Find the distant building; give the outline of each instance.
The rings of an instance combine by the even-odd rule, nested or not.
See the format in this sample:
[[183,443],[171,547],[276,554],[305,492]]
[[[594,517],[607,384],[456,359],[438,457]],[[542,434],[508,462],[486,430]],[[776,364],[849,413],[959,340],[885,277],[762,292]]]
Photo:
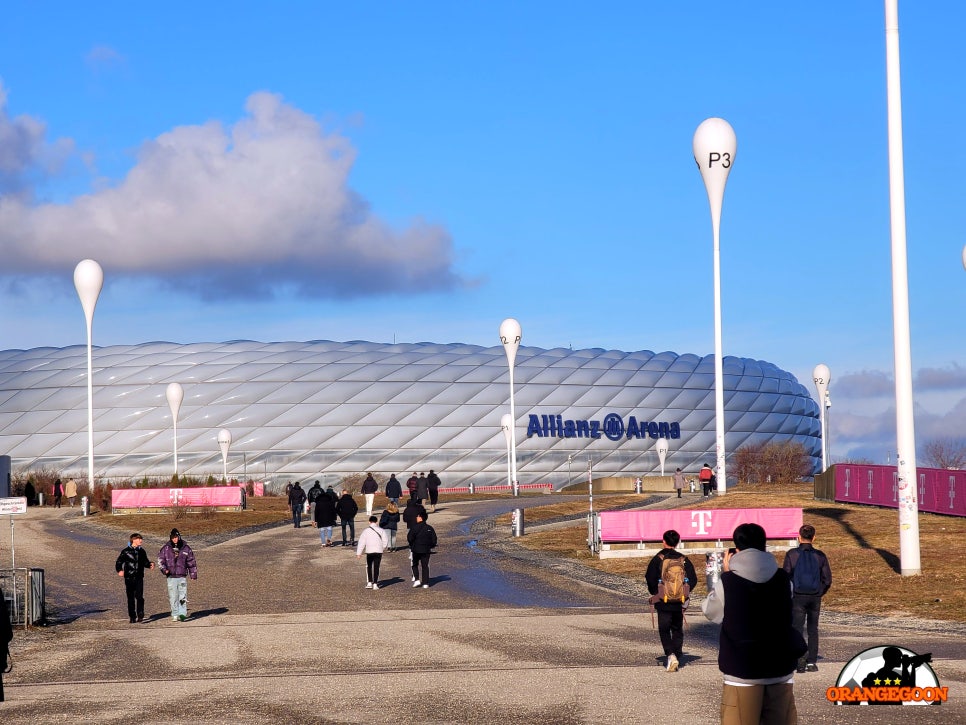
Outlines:
[[[179,473],[199,476],[222,475],[222,461],[216,435],[224,427],[233,434],[228,463],[229,476],[275,481],[313,478],[332,484],[346,474],[370,471],[383,475],[437,470],[446,486],[507,482],[507,452],[500,421],[509,408],[508,370],[503,346],[483,347],[461,344],[344,342],[266,343],[240,341],[223,343],[177,344],[161,342],[94,348],[95,475],[111,479],[173,474],[173,426],[164,391],[171,381],[183,385],[184,399],[178,418]],[[658,474],[657,437],[669,438],[666,468],[696,471],[705,461],[714,465],[715,424],[713,356],[605,350],[520,347],[514,369],[518,475],[520,483],[551,483],[557,488],[584,477],[590,458],[595,476]],[[87,399],[86,346],[0,351],[0,451],[12,457],[14,470],[47,466],[67,475],[87,475]],[[819,405],[792,375],[767,362],[724,357],[726,451],[731,454],[744,443],[802,442],[817,473],[821,462]]]

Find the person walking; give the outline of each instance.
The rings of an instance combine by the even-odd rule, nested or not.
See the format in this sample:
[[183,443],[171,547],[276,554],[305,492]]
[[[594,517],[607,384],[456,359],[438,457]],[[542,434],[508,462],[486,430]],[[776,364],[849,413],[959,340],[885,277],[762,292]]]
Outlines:
[[426,479],[431,511],[435,513],[438,500],[439,490],[441,484],[441,480],[437,474],[431,469]]
[[645,576],[646,585],[651,596],[649,600],[657,614],[658,630],[666,660],[666,670],[671,673],[678,670],[682,659],[684,612],[689,603],[690,591],[697,581],[695,569],[688,558],[676,550],[681,538],[679,533],[674,529],[665,531],[662,537],[664,548],[649,561]]
[[339,499],[339,495],[335,492],[331,484],[326,488],[325,493],[328,497],[329,496],[333,503],[337,503]]
[[306,496],[309,503],[309,519],[314,521],[314,515],[317,499],[324,493],[321,487],[320,481],[316,480],[311,488],[306,492]]
[[798,662],[797,673],[818,672],[817,662],[819,638],[818,627],[822,597],[828,592],[832,583],[832,576],[827,556],[820,550],[814,548],[813,543],[816,532],[814,526],[806,524],[799,528],[799,546],[786,552],[782,568],[790,577],[793,589],[792,610],[792,619],[794,628],[801,633],[807,642],[808,651]]
[[143,591],[144,569],[153,569],[155,565],[150,560],[146,552],[142,547],[143,537],[138,533],[132,533],[129,538],[129,544],[120,553],[115,564],[116,573],[124,579],[130,623],[142,622],[144,617],[144,602]]
[[699,480],[702,486],[702,492],[704,497],[711,497],[712,482],[714,474],[709,464],[705,463],[700,470],[699,475]]
[[429,588],[429,562],[432,551],[438,544],[436,531],[425,520],[423,512],[418,512],[415,525],[408,531],[407,538],[412,555],[412,565],[413,587]]
[[77,485],[75,480],[71,477],[66,484],[65,489],[65,494],[68,500],[70,508],[74,506],[74,501],[77,496]]
[[297,481],[288,492],[288,502],[291,508],[292,514],[292,519],[294,528],[300,528],[303,510],[306,499],[305,492]]
[[402,496],[402,489],[401,484],[394,474],[392,474],[387,482],[385,489],[385,494],[388,500],[392,503],[398,505],[399,500]]
[[316,501],[315,510],[313,516],[313,524],[319,529],[321,544],[325,547],[329,547],[333,545],[333,528],[336,523],[337,515],[336,502],[324,492],[321,491]]
[[36,504],[36,492],[31,478],[24,484],[23,495],[27,501],[27,506],[31,506]]
[[161,549],[159,553],[158,562],[161,572],[167,579],[167,584],[172,620],[184,622],[187,618],[187,579],[197,580],[197,567],[194,554],[190,546],[185,542],[177,528],[170,531],[169,540]]
[[722,725],[744,725],[748,723],[764,723],[770,725],[793,725],[798,722],[793,687],[796,664],[807,648],[800,634],[792,625],[792,598],[789,576],[777,564],[773,555],[766,552],[766,533],[760,525],[746,522],[734,529],[733,538],[736,549],[725,552],[720,582],[707,596],[702,606],[705,616],[720,625],[718,665],[724,677],[720,715]]
[[369,517],[369,524],[360,535],[357,546],[357,558],[361,557],[362,553],[366,553],[367,581],[366,589],[379,590],[378,581],[382,556],[388,542],[387,533],[377,525],[377,517],[373,515]]
[[367,517],[372,515],[372,511],[375,494],[378,492],[378,484],[371,473],[367,473],[367,477],[362,484],[361,491],[364,497]]
[[417,498],[421,504],[425,505],[429,501],[428,484],[427,478],[424,473],[420,473],[417,482]]
[[53,487],[52,494],[53,492],[54,507],[60,509],[63,495],[63,484],[59,478],[54,481]]
[[418,478],[416,473],[414,472],[411,477],[407,481],[407,488],[411,497],[417,493],[418,483]]
[[[348,490],[343,490],[342,495],[336,505],[336,509],[341,523],[342,531],[342,546],[348,546],[355,545],[355,530],[354,519],[359,510],[358,504],[354,500]],[[350,531],[350,537],[347,543],[346,532],[347,525]]]
[[417,516],[421,515],[424,521],[429,518],[425,509],[415,496],[411,496],[407,501],[406,505],[402,514],[403,519],[407,525],[407,531],[412,529],[415,525],[417,520]]
[[672,476],[673,487],[676,491],[678,499],[682,497],[682,492],[686,484],[686,477],[680,468],[677,468],[675,472]]
[[388,550],[393,553],[396,549],[396,537],[400,515],[398,507],[393,501],[389,501],[386,508],[382,513],[379,522],[379,527],[387,532],[388,536]]

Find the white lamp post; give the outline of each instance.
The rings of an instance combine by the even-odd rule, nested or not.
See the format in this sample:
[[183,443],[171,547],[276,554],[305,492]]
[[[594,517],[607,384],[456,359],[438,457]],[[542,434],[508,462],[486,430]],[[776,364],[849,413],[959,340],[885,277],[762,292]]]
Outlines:
[[501,323],[499,333],[507,358],[509,370],[510,394],[510,427],[509,431],[511,451],[511,484],[514,496],[518,496],[518,487],[515,442],[515,423],[514,386],[514,369],[515,359],[522,337],[522,331],[520,323],[516,319],[508,318]]
[[706,188],[711,211],[713,232],[714,317],[715,339],[715,397],[717,490],[720,495],[726,493],[725,446],[723,381],[723,370],[719,232],[721,211],[725,186],[736,156],[736,135],[729,123],[722,118],[708,118],[700,124],[693,137],[693,154]]
[[966,246],[965,244],[962,253],[962,260],[964,268],[965,270],[966,268]]
[[913,412],[911,348],[909,314],[904,185],[898,13],[897,0],[885,0],[889,169],[890,189],[892,276],[897,433],[897,490],[899,517],[900,573],[904,576],[920,575],[921,571],[916,472],[915,437]]
[[173,436],[174,442],[173,446],[174,458],[174,476],[178,475],[177,436],[177,427],[178,415],[184,394],[182,386],[179,383],[173,382],[167,386],[166,392],[166,396],[172,416],[173,422]]
[[226,484],[228,483],[227,472],[227,461],[228,453],[232,438],[230,431],[226,429],[221,429],[218,434],[217,441],[222,454],[223,462],[223,478]]
[[669,445],[667,439],[659,438],[655,446],[659,458],[661,475],[663,477],[664,475],[665,461]]
[[505,439],[507,455],[507,478],[508,486],[513,490],[512,458],[511,445],[513,422],[513,418],[511,414],[507,413],[501,417],[501,426]]
[[822,448],[822,468],[823,472],[828,469],[827,424],[828,388],[830,381],[830,371],[827,365],[823,364],[817,364],[813,371],[813,379],[818,395],[820,410],[821,426]]
[[76,265],[73,276],[74,285],[82,305],[86,321],[87,341],[88,403],[88,493],[94,493],[94,456],[93,433],[93,390],[92,367],[92,326],[93,316],[97,301],[103,285],[103,270],[96,261],[89,259],[84,259]]

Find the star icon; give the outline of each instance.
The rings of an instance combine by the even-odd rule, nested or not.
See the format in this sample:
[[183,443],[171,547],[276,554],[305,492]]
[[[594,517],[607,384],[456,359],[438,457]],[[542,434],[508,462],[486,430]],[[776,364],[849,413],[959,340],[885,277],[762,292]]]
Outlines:
[[877,678],[873,681],[873,685],[878,686],[882,684],[882,680],[878,678]]

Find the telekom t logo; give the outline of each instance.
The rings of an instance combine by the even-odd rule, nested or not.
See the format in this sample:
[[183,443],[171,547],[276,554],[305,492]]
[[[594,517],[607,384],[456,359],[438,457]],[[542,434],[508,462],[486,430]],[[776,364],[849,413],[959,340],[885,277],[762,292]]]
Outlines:
[[712,511],[691,511],[691,526],[696,529],[696,533],[699,535],[706,535],[712,523]]

